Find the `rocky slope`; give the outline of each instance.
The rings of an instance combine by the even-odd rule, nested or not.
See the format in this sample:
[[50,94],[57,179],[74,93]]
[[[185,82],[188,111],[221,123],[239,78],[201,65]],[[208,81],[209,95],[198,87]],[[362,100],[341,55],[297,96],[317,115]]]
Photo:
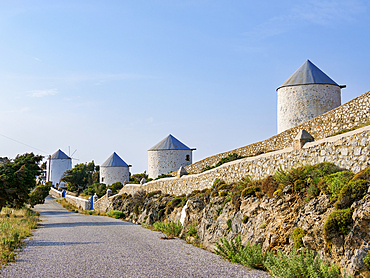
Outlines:
[[[297,248],[309,248],[317,251],[321,257],[335,263],[349,275],[361,277],[369,277],[369,271],[363,260],[370,248],[370,196],[368,190],[367,171],[364,175],[356,176],[364,179],[365,190],[353,197],[356,192],[352,191],[350,207],[340,210],[338,203],[344,195],[335,196],[322,190],[313,195],[308,195],[309,190],[299,189],[297,181],[278,185],[264,181],[253,182],[247,179],[236,184],[228,185],[218,181],[208,190],[196,191],[187,196],[180,196],[164,195],[159,192],[139,192],[133,196],[124,194],[115,198],[110,209],[118,210],[124,212],[127,220],[131,222],[150,225],[157,221],[181,221],[183,225],[181,237],[192,243],[213,251],[220,238],[225,237],[230,240],[240,234],[243,242],[261,243],[264,250],[270,250],[281,249],[287,251],[293,246]],[[312,178],[309,186],[311,176],[302,178],[308,188],[312,188]],[[190,233],[191,228],[196,229],[197,233]]]

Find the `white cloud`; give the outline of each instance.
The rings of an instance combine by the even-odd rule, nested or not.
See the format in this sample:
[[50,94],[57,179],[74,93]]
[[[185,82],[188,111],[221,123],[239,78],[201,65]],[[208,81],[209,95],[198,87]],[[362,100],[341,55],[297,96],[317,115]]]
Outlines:
[[41,61],[41,59],[34,57],[35,60],[40,61]]
[[2,114],[18,114],[27,112],[31,110],[29,107],[23,107],[23,108],[16,110],[2,111]]
[[146,119],[147,123],[150,123],[148,124],[153,123],[154,120],[153,117],[149,117],[151,118]]
[[42,97],[50,95],[54,95],[58,93],[57,90],[58,89],[50,89],[48,90],[37,90],[29,91],[27,92],[32,93],[28,96],[35,97]]

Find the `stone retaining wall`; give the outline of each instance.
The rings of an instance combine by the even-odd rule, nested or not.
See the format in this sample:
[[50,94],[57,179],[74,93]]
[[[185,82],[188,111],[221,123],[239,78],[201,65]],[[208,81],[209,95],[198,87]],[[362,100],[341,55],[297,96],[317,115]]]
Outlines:
[[[287,169],[307,164],[314,164],[322,162],[331,162],[338,166],[357,172],[366,167],[370,164],[370,125],[356,130],[305,144],[302,149],[295,150],[291,147],[253,157],[246,158],[227,163],[221,166],[199,174],[181,176],[181,178],[165,178],[150,182],[141,186],[135,185],[127,185],[119,192],[122,193],[132,194],[140,189],[149,192],[160,190],[164,193],[177,195],[188,194],[195,190],[202,190],[211,187],[215,179],[221,179],[228,183],[236,182],[248,175],[255,179],[260,179],[272,174],[281,167]],[[292,139],[289,144],[292,145]]]
[[49,195],[53,196],[52,197],[57,199],[58,198],[62,198],[62,191],[59,191],[51,187],[49,193]]
[[118,195],[118,194],[112,196],[108,196],[108,194],[105,194],[104,196],[94,202],[93,207],[94,210],[96,211],[105,212],[109,211],[110,204],[111,204],[114,197]]
[[85,210],[89,210],[90,208],[90,200],[83,199],[81,198],[68,195],[66,195],[65,198],[66,201],[71,204],[80,209]]
[[[222,158],[226,157],[230,154],[235,153],[246,157],[290,147],[292,141],[301,129],[305,129],[307,131],[317,140],[325,138],[341,130],[351,128],[365,123],[370,121],[370,91],[336,108],[313,119],[303,123],[293,128],[289,129],[266,140],[262,141],[243,147],[209,157],[185,167],[188,172],[193,174],[200,173],[203,168],[207,166],[214,166]],[[176,172],[170,173],[175,176]]]

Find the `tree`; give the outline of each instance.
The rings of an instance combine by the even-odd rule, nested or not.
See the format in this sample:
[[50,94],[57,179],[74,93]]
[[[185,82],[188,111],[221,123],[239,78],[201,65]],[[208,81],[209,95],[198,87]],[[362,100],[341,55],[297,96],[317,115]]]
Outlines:
[[93,176],[95,169],[94,161],[91,162],[85,165],[84,163],[78,164],[72,169],[67,171],[66,174],[61,180],[67,183],[67,189],[70,191],[76,192],[80,192],[88,187],[88,186],[93,184]]
[[41,173],[41,168],[38,166],[43,157],[32,153],[27,153],[22,155],[18,155],[13,161],[9,160],[4,161],[0,166],[0,209],[7,205],[18,208],[22,207],[29,199],[29,195],[32,189],[36,188],[36,176]]
[[43,204],[45,199],[49,194],[50,189],[52,185],[52,183],[50,182],[48,182],[44,185],[40,184],[29,194],[29,198],[28,202],[32,208],[37,204]]

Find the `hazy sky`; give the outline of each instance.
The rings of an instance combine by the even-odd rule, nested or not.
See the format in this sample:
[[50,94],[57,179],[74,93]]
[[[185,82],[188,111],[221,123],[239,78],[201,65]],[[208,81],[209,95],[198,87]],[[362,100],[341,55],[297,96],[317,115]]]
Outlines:
[[[51,154],[60,148],[68,154],[68,145],[79,160],[73,163],[94,161],[101,165],[115,150],[127,164],[133,164],[131,172],[138,173],[147,169],[147,151],[170,133],[188,146],[197,149],[194,153],[194,161],[271,137],[277,133],[277,98],[276,89],[308,59],[340,85],[346,84],[347,88],[342,91],[342,104],[370,90],[370,37],[369,2],[365,0],[273,1],[219,1],[215,0],[173,1],[80,0],[38,1],[0,0],[0,156],[12,157],[30,151],[44,155]],[[34,148],[23,145],[8,138],[14,139]]]

